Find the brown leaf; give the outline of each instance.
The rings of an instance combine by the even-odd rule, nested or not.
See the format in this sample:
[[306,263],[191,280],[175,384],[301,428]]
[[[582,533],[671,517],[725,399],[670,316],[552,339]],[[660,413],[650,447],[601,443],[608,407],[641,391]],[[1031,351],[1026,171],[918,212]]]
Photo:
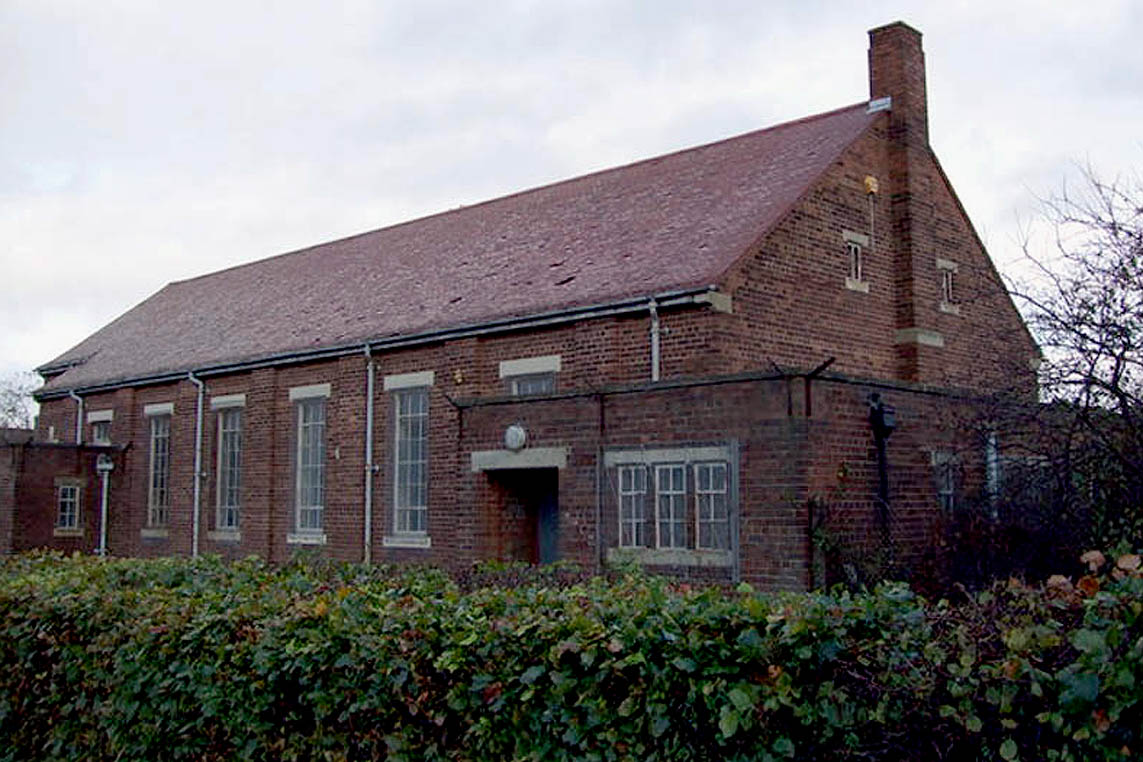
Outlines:
[[1081,593],[1087,597],[1091,597],[1100,590],[1100,582],[1096,577],[1088,575],[1081,578],[1077,583],[1077,587]]

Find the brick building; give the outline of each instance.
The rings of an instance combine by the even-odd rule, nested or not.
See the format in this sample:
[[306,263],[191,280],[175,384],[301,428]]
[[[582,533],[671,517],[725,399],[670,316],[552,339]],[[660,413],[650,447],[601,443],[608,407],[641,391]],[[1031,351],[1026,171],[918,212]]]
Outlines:
[[870,32],[870,101],[747,134],[169,285],[40,370],[45,381],[34,442],[11,447],[18,497],[8,507],[12,550],[49,544],[94,548],[102,505],[93,463],[100,454],[113,461],[106,514],[108,551],[118,555],[257,554],[276,561],[304,551],[342,559],[463,565],[479,559],[573,560],[593,569],[622,559],[701,578],[748,580],[774,588],[802,588],[820,581],[815,555],[827,509],[830,545],[863,550],[889,544],[898,561],[917,563],[941,513],[986,487],[994,446],[980,402],[1004,391],[1034,399],[1036,349],[929,146],[922,36],[897,22]]

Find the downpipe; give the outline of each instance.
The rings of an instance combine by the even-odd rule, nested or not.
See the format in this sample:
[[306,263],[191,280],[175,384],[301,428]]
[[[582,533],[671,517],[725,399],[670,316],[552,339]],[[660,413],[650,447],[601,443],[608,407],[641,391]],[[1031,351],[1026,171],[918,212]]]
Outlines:
[[372,543],[373,475],[374,471],[373,456],[375,364],[369,345],[365,344],[364,353],[366,360],[366,398],[364,460],[364,481],[363,562],[368,565],[372,559]]
[[205,383],[196,377],[193,372],[188,372],[188,380],[197,386],[197,398],[195,432],[192,531],[192,558],[197,558],[199,554],[200,534],[200,514],[202,467],[203,411],[205,391]]

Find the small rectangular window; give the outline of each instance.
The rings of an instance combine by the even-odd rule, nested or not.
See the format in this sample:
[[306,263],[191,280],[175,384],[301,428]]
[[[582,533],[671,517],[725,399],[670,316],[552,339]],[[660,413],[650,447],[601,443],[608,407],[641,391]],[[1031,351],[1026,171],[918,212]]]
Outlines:
[[97,421],[92,424],[92,443],[96,445],[111,445],[111,421]]
[[296,498],[295,525],[298,532],[311,532],[320,531],[323,525],[324,500],[325,438],[325,397],[310,397],[301,399],[297,403],[296,473]]
[[619,524],[620,534],[619,543],[621,547],[646,547],[646,517],[645,510],[647,487],[647,467],[639,464],[619,467]]
[[234,530],[239,528],[239,517],[241,502],[242,423],[243,412],[241,407],[231,407],[218,410],[218,463],[217,468],[218,482],[216,528],[222,530]]
[[427,388],[403,389],[394,393],[395,418],[394,489],[394,531],[400,534],[418,534],[427,532],[428,445],[429,393]]
[[150,442],[149,453],[150,457],[149,482],[148,527],[166,527],[169,520],[170,494],[169,486],[170,468],[170,435],[171,415],[155,415],[150,417]]
[[524,396],[550,394],[555,391],[555,373],[543,373],[514,376],[509,378],[510,393],[515,396]]
[[936,489],[939,506],[947,513],[952,513],[957,508],[957,487],[959,472],[959,463],[956,455],[950,452],[937,451],[932,453],[932,461],[935,471]]
[[79,528],[79,503],[80,487],[76,485],[59,485],[57,495],[57,515],[56,528],[74,530]]
[[686,527],[686,499],[685,466],[681,464],[656,465],[657,538],[658,548],[687,548]]
[[957,303],[959,296],[957,292],[957,273],[959,268],[957,262],[937,257],[936,266],[940,276],[940,301],[939,308],[941,312],[957,315],[961,313]]
[[702,463],[694,465],[695,481],[696,514],[698,531],[697,548],[702,549],[726,550],[730,547],[727,470],[725,463]]

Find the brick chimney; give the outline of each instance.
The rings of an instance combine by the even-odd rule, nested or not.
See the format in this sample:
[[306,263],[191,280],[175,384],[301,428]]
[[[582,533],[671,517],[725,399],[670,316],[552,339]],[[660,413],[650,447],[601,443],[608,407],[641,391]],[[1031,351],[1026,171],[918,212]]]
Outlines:
[[935,370],[940,367],[943,341],[926,306],[935,300],[935,274],[931,271],[934,248],[933,159],[928,140],[927,100],[924,56],[919,32],[900,21],[870,30],[869,67],[871,99],[891,98],[886,127],[889,140],[887,198],[894,234],[887,242],[892,249],[897,368],[898,378],[909,381],[936,381]]
[[869,75],[871,100],[891,96],[891,130],[900,131],[899,137],[916,146],[928,146],[927,99],[924,54],[922,48],[921,33],[901,21],[869,30]]

